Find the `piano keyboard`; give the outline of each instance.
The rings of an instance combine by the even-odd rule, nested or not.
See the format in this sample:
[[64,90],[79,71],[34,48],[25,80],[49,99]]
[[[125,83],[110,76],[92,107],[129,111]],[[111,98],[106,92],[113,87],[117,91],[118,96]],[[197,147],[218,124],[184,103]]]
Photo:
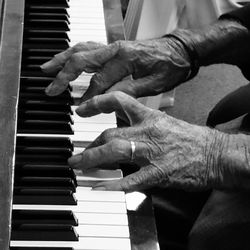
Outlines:
[[116,127],[115,114],[101,115],[91,118],[81,118],[75,114],[74,98],[79,98],[87,88],[91,75],[84,73],[61,95],[57,97],[49,97],[44,95],[44,88],[53,80],[53,75],[47,77],[41,73],[39,66],[52,58],[52,56],[81,41],[93,40],[99,42],[106,43],[106,37],[102,1],[98,0],[81,1],[77,0],[42,0],[25,0],[25,13],[23,48],[22,67],[18,115],[13,205],[12,215],[11,250],[74,250],[119,250],[131,250],[126,203],[126,198],[124,192],[102,191],[92,191],[90,186],[98,181],[122,178],[119,170],[110,171],[100,170],[83,174],[72,170],[67,164],[67,160],[72,154],[80,152],[104,130],[111,127]]

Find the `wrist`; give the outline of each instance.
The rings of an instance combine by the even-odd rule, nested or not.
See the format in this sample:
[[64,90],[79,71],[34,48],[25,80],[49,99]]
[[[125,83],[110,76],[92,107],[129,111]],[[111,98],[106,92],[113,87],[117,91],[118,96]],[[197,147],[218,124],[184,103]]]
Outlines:
[[190,65],[190,69],[186,77],[182,82],[184,82],[188,81],[193,78],[198,74],[200,66],[199,67],[199,62],[198,55],[196,51],[193,46],[188,46],[183,38],[177,34],[173,33],[163,36],[169,39],[171,39],[175,41],[175,44],[179,44],[179,47],[182,47],[183,53],[181,54],[185,55],[186,60],[188,61]]
[[248,190],[250,190],[250,137],[243,134],[225,134],[215,130],[213,130],[212,140],[207,150],[206,159],[207,161],[208,185],[213,188],[220,189]]

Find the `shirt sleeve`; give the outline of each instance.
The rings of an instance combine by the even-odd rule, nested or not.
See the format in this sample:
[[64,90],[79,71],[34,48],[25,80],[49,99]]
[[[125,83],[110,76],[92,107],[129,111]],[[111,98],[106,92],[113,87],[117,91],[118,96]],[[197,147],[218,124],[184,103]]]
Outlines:
[[[250,4],[248,4],[243,7],[235,10],[231,12],[221,15],[219,19],[233,19],[237,20],[243,25],[250,30]],[[248,60],[248,61],[241,65],[238,65],[242,72],[242,73],[246,79],[250,80],[250,60]]]
[[243,7],[235,10],[231,12],[224,14],[220,16],[220,19],[225,19],[232,18],[238,20],[245,26],[250,30],[250,4],[248,4]]

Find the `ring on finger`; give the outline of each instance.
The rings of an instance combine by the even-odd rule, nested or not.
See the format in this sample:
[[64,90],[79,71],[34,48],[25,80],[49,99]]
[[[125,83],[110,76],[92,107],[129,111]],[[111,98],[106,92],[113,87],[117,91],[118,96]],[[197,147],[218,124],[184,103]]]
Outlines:
[[135,153],[135,142],[134,141],[130,141],[131,147],[131,156],[130,161],[133,162],[134,161]]

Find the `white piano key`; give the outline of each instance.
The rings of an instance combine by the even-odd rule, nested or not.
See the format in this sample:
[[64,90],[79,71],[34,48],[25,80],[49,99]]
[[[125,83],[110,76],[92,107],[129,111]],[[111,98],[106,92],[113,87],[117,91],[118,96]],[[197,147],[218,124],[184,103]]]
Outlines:
[[92,187],[97,183],[101,181],[109,181],[118,180],[121,178],[122,178],[121,170],[117,169],[118,170],[105,170],[99,169],[82,173],[82,171],[80,170],[75,169],[74,171],[76,175],[76,179],[78,186],[88,186]]
[[77,187],[76,190],[75,194],[74,194],[78,201],[95,201],[118,202],[126,202],[125,195],[125,193],[120,191],[103,191],[87,190],[83,188],[79,187]]
[[76,143],[79,142],[79,143],[82,142],[89,143],[94,141],[101,133],[102,132],[98,132],[88,131],[86,132],[77,132],[70,136],[71,140]]
[[116,123],[116,119],[115,112],[114,112],[107,114],[102,113],[91,117],[82,117],[78,116],[78,115],[75,111],[78,106],[72,106],[71,108],[73,112],[73,118],[75,122],[79,122],[79,120],[83,120],[87,123],[103,123],[114,124]]
[[76,206],[56,205],[35,205],[15,204],[13,205],[13,209],[17,209],[38,210],[61,210],[59,211],[65,210],[69,210],[75,212],[79,212],[86,213],[84,212],[91,213],[107,213],[122,214],[126,214],[126,205],[125,203],[117,202],[91,202],[79,201]]
[[76,122],[72,125],[73,131],[76,132],[94,132],[102,132],[107,129],[112,128],[118,127],[115,125],[117,124],[104,124],[98,123],[100,124],[86,123],[83,119],[82,121]]
[[[75,155],[81,153],[86,149],[83,147],[74,147],[73,152],[72,151],[73,155]],[[94,172],[94,174],[95,174],[95,173]]]
[[90,213],[74,213],[77,219],[79,224],[83,224],[102,225],[128,225],[128,221],[127,214],[116,214]]
[[130,240],[127,238],[111,238],[85,237],[81,237],[80,236],[79,241],[72,242],[68,241],[11,241],[10,244],[11,247],[39,247],[64,248],[72,248],[75,250],[131,250]]
[[[105,181],[116,180],[122,178],[122,171],[119,169],[112,170],[100,169],[96,169],[87,171],[83,173],[82,171],[78,169],[74,169],[74,172],[76,176],[77,181],[86,181],[84,180],[93,181]],[[78,153],[81,152],[79,147],[78,149]],[[82,152],[84,150],[83,148]],[[75,152],[74,153],[75,155]]]
[[106,237],[129,238],[129,230],[127,226],[115,225],[80,225],[74,228],[79,237]]
[[[96,35],[95,31],[101,31],[97,33],[99,34],[97,35],[101,34],[104,34],[105,37],[106,33],[104,29],[103,28],[103,24],[101,23],[80,23],[85,20],[83,20],[79,18],[78,19],[74,21],[76,22],[71,23],[71,25],[70,25],[72,29],[76,30],[81,29],[86,29],[86,32],[89,34],[94,34]],[[69,32],[70,34],[74,32]]]
[[[73,24],[77,23],[82,24],[82,23],[86,25],[93,25],[93,26],[97,25],[102,27],[103,29],[104,22],[101,17],[99,18],[89,18],[81,16],[75,16],[71,18],[70,19],[70,23],[74,23]],[[70,34],[70,31],[69,32]]]

